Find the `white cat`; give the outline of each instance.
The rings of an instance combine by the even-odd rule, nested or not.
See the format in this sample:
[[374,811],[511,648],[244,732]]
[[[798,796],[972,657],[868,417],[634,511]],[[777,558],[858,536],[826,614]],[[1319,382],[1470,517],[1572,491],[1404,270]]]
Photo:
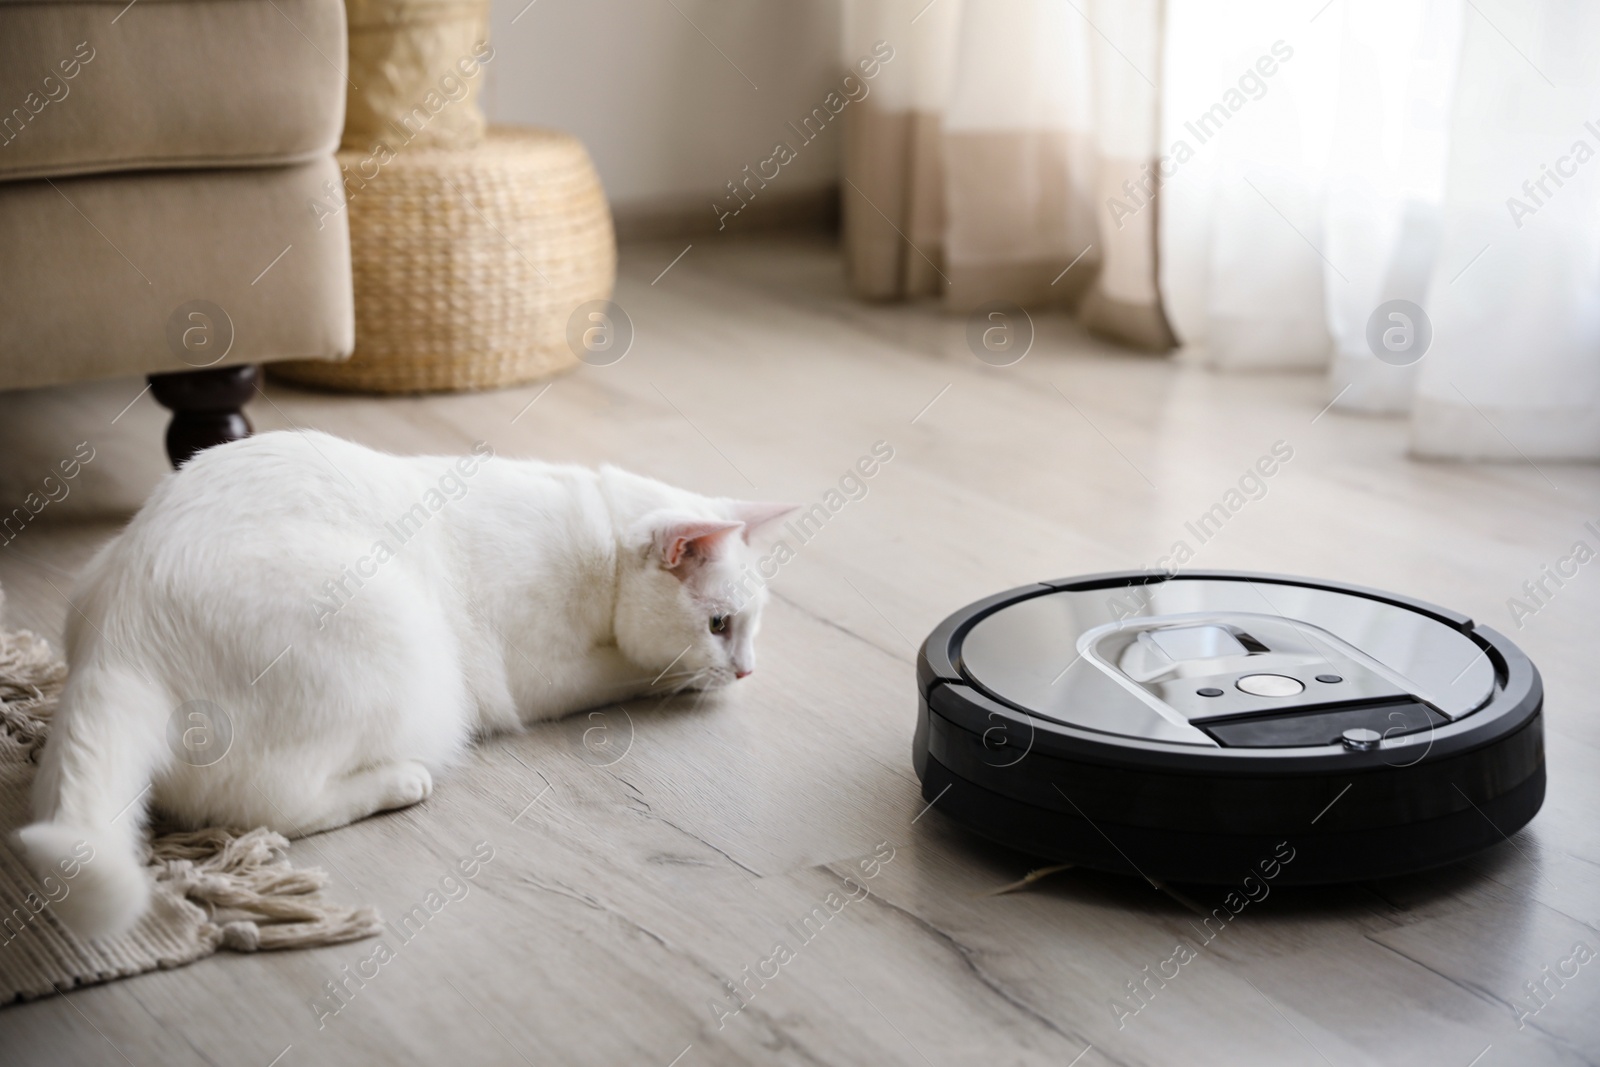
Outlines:
[[151,804],[181,825],[267,826],[292,837],[324,830],[427,798],[433,779],[474,738],[650,692],[725,685],[752,672],[765,588],[740,593],[733,583],[755,556],[750,536],[794,508],[701,496],[608,466],[597,470],[499,458],[482,443],[467,457],[396,457],[319,433],[277,432],[207,450],[161,484],[126,529],[91,560],[78,584],[66,633],[70,673],[33,788],[34,823],[14,835],[26,860],[42,877],[87,842],[94,854],[55,910],[85,937],[123,932],[143,913],[150,897],[139,854],[145,810]]

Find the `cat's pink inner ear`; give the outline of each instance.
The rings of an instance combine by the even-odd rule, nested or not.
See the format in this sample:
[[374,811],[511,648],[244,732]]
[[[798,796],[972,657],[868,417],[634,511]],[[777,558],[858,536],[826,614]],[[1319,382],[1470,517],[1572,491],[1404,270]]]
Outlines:
[[801,505],[785,503],[735,501],[732,508],[734,515],[744,523],[743,537],[747,544],[763,528],[800,510]]
[[739,520],[715,520],[685,519],[668,521],[657,531],[655,540],[659,550],[662,564],[669,569],[679,567],[686,559],[697,556],[705,559],[717,558],[726,539],[745,525]]

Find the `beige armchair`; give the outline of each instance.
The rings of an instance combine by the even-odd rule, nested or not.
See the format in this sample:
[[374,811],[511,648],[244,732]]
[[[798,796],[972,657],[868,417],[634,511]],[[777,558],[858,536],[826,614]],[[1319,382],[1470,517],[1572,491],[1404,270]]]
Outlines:
[[0,0],[0,311],[0,389],[20,389],[101,377],[150,373],[155,397],[175,411],[167,446],[175,464],[197,449],[250,432],[240,409],[255,389],[256,363],[284,359],[344,359],[354,347],[349,239],[342,212],[341,177],[334,159],[345,108],[346,15],[340,0]]

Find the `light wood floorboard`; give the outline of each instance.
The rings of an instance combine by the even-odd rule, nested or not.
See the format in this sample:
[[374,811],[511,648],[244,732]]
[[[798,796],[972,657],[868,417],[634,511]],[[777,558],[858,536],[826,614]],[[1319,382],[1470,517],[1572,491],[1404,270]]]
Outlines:
[[[1040,317],[1034,350],[1014,368],[988,368],[966,351],[963,323],[928,308],[860,305],[846,295],[835,250],[820,239],[704,240],[654,284],[680,245],[626,248],[617,297],[637,330],[629,356],[611,368],[581,367],[546,386],[421,399],[350,398],[271,384],[250,410],[258,428],[315,427],[398,452],[458,452],[485,438],[502,454],[624,466],[706,492],[814,502],[880,439],[896,456],[776,580],[755,676],[726,692],[608,711],[611,757],[584,748],[585,716],[486,743],[421,806],[295,843],[295,859],[329,869],[337,896],[400,916],[481,840],[496,850],[465,898],[449,903],[322,1027],[310,1002],[373,948],[370,942],[278,955],[220,955],[193,965],[0,1011],[0,1061],[21,1064],[251,1065],[354,1064],[1056,1064],[1572,1064],[1600,1062],[1600,963],[1584,968],[1524,1030],[1515,1021],[1523,986],[1582,942],[1600,950],[1600,728],[1593,679],[1600,614],[1600,562],[1589,565],[1518,631],[1505,603],[1600,518],[1600,467],[1446,464],[1407,461],[1404,423],[1327,412],[1323,379],[1296,375],[1225,376],[1104,346],[1059,317]],[[1389,588],[1452,606],[1513,635],[1545,673],[1550,791],[1542,813],[1514,840],[1450,870],[1363,886],[1274,894],[1250,908],[1121,1028],[1111,1006],[1129,982],[1195,937],[1186,906],[1136,880],[1065,871],[1011,895],[985,896],[1038,864],[964,834],[924,807],[911,766],[915,645],[944,615],[979,596],[1042,578],[1151,565],[1278,440],[1295,456],[1199,553],[1193,565],[1309,574]],[[126,380],[0,396],[0,500],[8,509],[81,440],[97,449],[80,480],[0,554],[10,624],[59,634],[72,576],[162,477],[160,409],[141,390]],[[716,1020],[725,981],[754,965],[880,841],[896,849],[884,871],[735,1016]],[[1209,907],[1220,892],[1189,890]]]

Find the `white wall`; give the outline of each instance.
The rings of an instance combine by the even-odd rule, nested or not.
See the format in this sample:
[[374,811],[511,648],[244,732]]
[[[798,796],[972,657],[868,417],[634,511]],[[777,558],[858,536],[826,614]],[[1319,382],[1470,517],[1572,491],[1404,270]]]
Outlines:
[[[494,0],[490,39],[497,53],[489,67],[483,102],[491,121],[541,125],[567,130],[585,141],[613,204],[686,203],[703,196],[708,206],[744,166],[768,158],[776,141],[797,142],[784,125],[809,113],[844,74],[839,59],[839,0],[537,0],[523,12],[524,0]],[[837,181],[839,131],[832,127],[785,166],[772,191],[806,192]]]

